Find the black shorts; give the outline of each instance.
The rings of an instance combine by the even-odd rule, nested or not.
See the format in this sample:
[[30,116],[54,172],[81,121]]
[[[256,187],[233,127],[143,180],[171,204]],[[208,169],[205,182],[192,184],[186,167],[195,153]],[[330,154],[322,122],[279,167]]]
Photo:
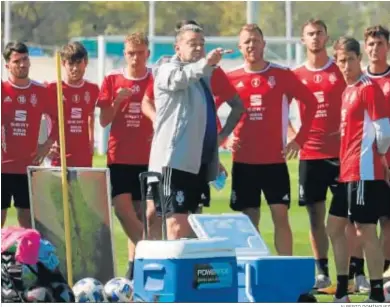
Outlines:
[[387,193],[385,193],[384,198],[384,202],[382,217],[386,217],[390,219],[390,188],[388,185],[387,187]]
[[303,206],[307,205],[310,206],[318,202],[326,201],[327,192],[329,187],[333,195],[332,202],[342,202],[340,205],[345,201],[345,195],[343,195],[344,189],[340,189],[339,186],[338,180],[340,165],[339,159],[321,159],[317,160],[300,160],[299,165],[299,205]]
[[232,188],[230,206],[235,211],[242,211],[248,208],[259,208],[261,200],[261,192],[263,192],[266,200],[269,205],[280,204],[290,205],[290,181],[288,169],[286,163],[257,165],[233,162],[232,171]]
[[140,185],[139,174],[148,170],[148,165],[138,165],[116,164],[112,164],[107,166],[110,170],[111,192],[112,199],[113,198],[121,194],[131,194],[133,200],[137,201],[141,200],[141,194]]
[[376,224],[381,216],[383,216],[384,209],[386,205],[385,202],[386,193],[388,193],[388,187],[384,180],[374,180],[372,181],[366,181],[350,182],[341,184],[345,191],[346,199],[344,205],[338,204],[332,204],[329,211],[329,214],[340,217],[348,217],[353,222],[364,224]]
[[[197,210],[201,201],[202,195],[205,191],[205,186],[208,185],[207,180],[207,169],[206,165],[202,165],[198,174],[195,174],[167,167],[163,168],[162,175],[162,185],[163,199],[166,209],[166,214],[182,214],[195,213]],[[148,187],[147,199],[154,199],[157,215],[161,216],[162,210],[161,203],[158,196],[157,183],[150,183]]]
[[200,197],[199,200],[198,204],[203,207],[210,207],[210,185],[205,180],[205,182],[202,188],[199,196]]
[[14,202],[14,206],[17,208],[26,209],[30,209],[29,189],[28,182],[28,178],[27,174],[15,174],[1,173],[1,210],[10,208],[12,199],[13,197]]

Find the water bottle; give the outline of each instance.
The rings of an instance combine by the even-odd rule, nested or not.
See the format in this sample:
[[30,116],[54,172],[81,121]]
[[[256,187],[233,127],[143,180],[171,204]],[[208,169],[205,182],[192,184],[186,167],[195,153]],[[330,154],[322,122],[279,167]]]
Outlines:
[[226,171],[220,171],[220,172],[215,180],[211,182],[211,184],[215,189],[219,191],[223,189],[226,183],[227,175],[225,172]]

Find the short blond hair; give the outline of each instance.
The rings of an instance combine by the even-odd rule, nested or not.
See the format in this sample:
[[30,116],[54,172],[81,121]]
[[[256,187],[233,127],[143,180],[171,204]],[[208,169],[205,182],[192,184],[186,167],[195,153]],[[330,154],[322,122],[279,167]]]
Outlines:
[[239,34],[242,34],[240,33],[244,31],[251,32],[257,32],[262,36],[263,36],[263,32],[259,26],[257,24],[253,23],[251,24],[245,24],[240,30]]
[[134,32],[129,34],[128,34],[125,39],[125,44],[128,43],[138,45],[144,45],[149,46],[149,41],[147,35],[143,32]]

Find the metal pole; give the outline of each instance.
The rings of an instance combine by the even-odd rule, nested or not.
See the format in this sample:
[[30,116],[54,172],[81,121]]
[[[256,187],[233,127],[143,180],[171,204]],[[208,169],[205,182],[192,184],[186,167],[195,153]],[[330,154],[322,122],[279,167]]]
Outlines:
[[149,23],[148,33],[150,44],[150,60],[153,61],[154,53],[154,47],[155,41],[154,43],[155,29],[155,1],[149,1],[149,15],[148,19]]
[[286,38],[288,42],[286,46],[286,50],[287,60],[288,66],[290,66],[292,62],[292,43],[291,43],[293,27],[292,22],[292,11],[291,2],[290,0],[286,0],[285,3],[285,18],[286,34]]
[[[98,48],[97,52],[98,60],[98,83],[100,87],[104,79],[105,73],[106,50],[106,43],[104,35],[99,35],[97,38],[97,44]],[[97,147],[98,154],[102,155],[106,153],[107,147],[108,138],[110,129],[109,126],[104,128],[99,125],[99,136],[98,149]],[[95,123],[99,122],[98,117],[99,119],[100,110],[101,109],[97,108],[97,112],[95,114]]]
[[258,1],[248,0],[247,0],[246,9],[246,19],[248,24],[253,23],[257,23],[258,21],[258,7],[259,3]]
[[105,71],[106,51],[106,45],[105,36],[100,34],[97,38],[97,48],[98,68],[98,83],[100,87],[105,77]]
[[4,45],[11,41],[11,26],[12,28],[11,21],[11,1],[5,1],[4,6],[5,6],[4,17]]
[[[12,28],[11,21],[11,1],[5,1],[4,6],[4,37],[3,46],[7,44],[7,43],[11,41],[11,26]],[[5,65],[2,64],[1,67],[1,71],[2,79],[5,79],[7,74],[7,72],[5,68]]]
[[295,52],[296,50],[295,65],[297,66],[302,64],[303,60],[304,53],[303,51],[303,47],[301,43],[300,42],[296,42],[298,43],[295,43]]

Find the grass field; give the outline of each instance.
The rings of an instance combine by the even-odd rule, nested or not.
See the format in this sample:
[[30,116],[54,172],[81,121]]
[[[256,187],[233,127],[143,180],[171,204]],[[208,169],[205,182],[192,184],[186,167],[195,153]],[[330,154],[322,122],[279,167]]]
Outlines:
[[[297,182],[298,176],[298,165],[297,161],[290,161],[289,166],[291,180],[292,200],[290,212],[290,220],[293,233],[294,243],[294,254],[303,256],[312,255],[308,234],[309,232],[309,223],[306,210],[298,206],[297,198],[298,186]],[[115,217],[114,230],[116,253],[117,269],[118,275],[122,275],[126,273],[127,259],[127,243],[125,234],[123,232],[119,223]],[[214,213],[231,212],[229,205],[229,199],[231,182],[231,178],[228,177],[227,185],[224,190],[219,192],[212,188],[212,198],[211,207],[205,210],[205,212]],[[263,237],[274,254],[275,250],[273,244],[273,225],[272,220],[268,206],[264,200],[262,200],[260,229]],[[231,159],[230,154],[224,153],[220,155],[222,162],[229,171],[231,168]],[[105,167],[105,156],[94,156],[94,167]],[[9,213],[6,225],[16,225],[17,222],[15,212],[12,208]],[[329,258],[330,260],[329,266],[332,279],[335,282],[335,270],[332,251],[330,250]],[[359,295],[351,296],[352,302],[362,302],[366,297]],[[328,302],[332,300],[332,296],[326,296],[322,295],[317,298],[322,302]],[[294,282],[295,276],[286,276],[287,282]]]

